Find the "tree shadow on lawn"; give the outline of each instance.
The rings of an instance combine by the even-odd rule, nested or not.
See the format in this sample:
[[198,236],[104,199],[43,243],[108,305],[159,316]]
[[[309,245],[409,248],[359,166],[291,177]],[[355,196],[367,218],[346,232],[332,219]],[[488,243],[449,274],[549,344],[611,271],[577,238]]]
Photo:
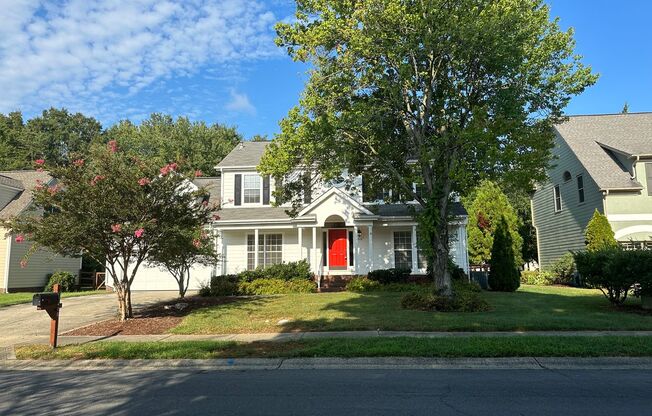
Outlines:
[[623,309],[613,308],[602,295],[594,291],[562,288],[547,292],[531,289],[510,293],[482,292],[492,307],[492,311],[471,313],[429,312],[402,309],[399,302],[404,293],[377,292],[358,294],[347,292],[238,299],[235,303],[200,309],[193,312],[192,322],[188,321],[178,333],[230,333],[381,330],[388,331],[504,331],[565,330],[652,330],[652,317],[629,313],[622,313]]

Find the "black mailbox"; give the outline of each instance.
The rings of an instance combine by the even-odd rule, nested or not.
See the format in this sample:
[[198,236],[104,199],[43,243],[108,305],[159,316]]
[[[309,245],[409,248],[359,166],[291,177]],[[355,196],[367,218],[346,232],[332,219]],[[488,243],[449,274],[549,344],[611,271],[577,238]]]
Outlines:
[[60,301],[60,293],[45,292],[47,293],[38,293],[33,295],[32,305],[37,307],[39,309],[43,309],[58,308]]

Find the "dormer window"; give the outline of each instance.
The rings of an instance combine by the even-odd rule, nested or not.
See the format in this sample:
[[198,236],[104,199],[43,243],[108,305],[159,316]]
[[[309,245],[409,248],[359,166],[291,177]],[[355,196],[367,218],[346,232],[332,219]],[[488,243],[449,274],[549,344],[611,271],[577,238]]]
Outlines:
[[243,201],[245,204],[254,203],[261,203],[261,179],[259,175],[243,175]]

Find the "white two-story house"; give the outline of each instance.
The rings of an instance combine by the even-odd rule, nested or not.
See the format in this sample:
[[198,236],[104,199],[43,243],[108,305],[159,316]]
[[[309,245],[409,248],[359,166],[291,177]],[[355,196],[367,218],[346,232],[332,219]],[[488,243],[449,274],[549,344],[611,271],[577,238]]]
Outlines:
[[[289,206],[274,206],[275,180],[267,176],[261,176],[256,170],[268,142],[242,142],[217,165],[221,175],[217,178],[200,178],[195,185],[207,187],[211,194],[211,202],[221,202],[221,208],[212,226],[220,262],[213,267],[193,270],[190,289],[196,289],[213,274],[232,274],[278,263],[305,260],[309,263],[319,285],[331,276],[347,276],[365,274],[372,270],[392,268],[408,268],[415,274],[426,273],[425,260],[417,248],[417,224],[412,215],[412,207],[408,204],[388,204],[362,193],[362,179],[358,177],[347,191],[343,185],[333,184],[315,186],[296,217],[288,215]],[[466,229],[467,215],[461,204],[455,203],[453,207],[454,216],[450,224],[451,256],[458,265],[468,272],[467,237]],[[176,288],[174,280],[163,271],[145,267],[134,281],[134,290],[145,289],[156,290]]]

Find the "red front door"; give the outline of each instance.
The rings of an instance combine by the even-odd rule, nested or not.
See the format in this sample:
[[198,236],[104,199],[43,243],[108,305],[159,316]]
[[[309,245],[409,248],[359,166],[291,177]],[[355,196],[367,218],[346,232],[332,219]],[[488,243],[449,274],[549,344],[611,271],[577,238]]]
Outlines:
[[328,267],[346,267],[348,264],[347,248],[348,242],[347,229],[330,229],[328,232]]

